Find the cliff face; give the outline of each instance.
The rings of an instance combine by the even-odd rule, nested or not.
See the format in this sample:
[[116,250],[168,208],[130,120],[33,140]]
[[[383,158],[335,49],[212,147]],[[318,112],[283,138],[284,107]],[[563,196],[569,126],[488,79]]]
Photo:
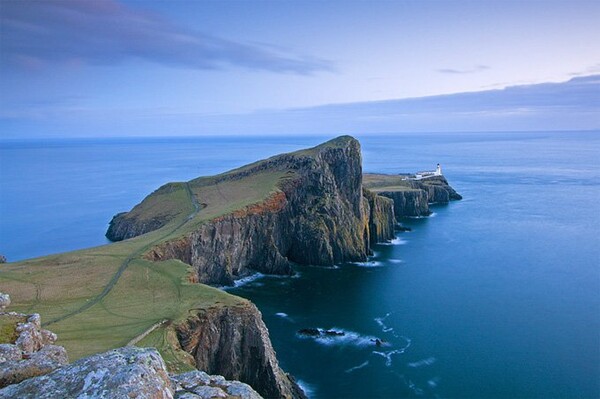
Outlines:
[[267,329],[257,308],[250,302],[236,306],[203,309],[176,327],[178,338],[183,349],[194,357],[197,368],[212,373],[223,375],[225,378],[239,380],[250,385],[264,397],[275,398],[305,398],[304,394],[292,378],[280,369],[270,342]]
[[395,236],[395,202],[391,199],[374,193],[366,189],[363,189],[363,195],[367,202],[369,209],[369,215],[368,219],[369,223],[370,243],[374,244],[378,242],[384,242],[393,239]]
[[380,195],[388,198],[393,201],[394,212],[397,218],[405,216],[426,216],[430,214],[428,196],[427,191],[419,189],[414,190],[392,191],[382,191],[377,193]]
[[401,180],[400,176],[380,175],[369,175],[370,179],[376,181],[368,186],[378,194],[393,200],[394,211],[397,218],[405,216],[425,216],[430,215],[429,204],[434,203],[448,203],[449,201],[462,199],[462,197],[451,187],[443,176],[437,176],[419,180]]
[[147,259],[158,260],[176,258],[192,265],[196,273],[195,281],[211,284],[231,284],[233,280],[255,271],[272,274],[291,274],[293,263],[328,266],[347,261],[365,261],[370,252],[370,243],[393,239],[392,203],[373,194],[370,198],[363,198],[361,157],[359,143],[351,137],[342,137],[306,151],[278,156],[227,175],[221,178],[231,182],[267,170],[288,171],[290,176],[279,183],[276,191],[263,201],[205,222],[194,231],[184,237],[157,245],[146,254]]

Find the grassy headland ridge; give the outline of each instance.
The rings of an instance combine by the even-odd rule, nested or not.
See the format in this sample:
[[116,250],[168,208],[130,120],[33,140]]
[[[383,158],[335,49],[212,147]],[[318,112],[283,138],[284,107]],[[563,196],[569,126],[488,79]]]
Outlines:
[[[372,243],[393,238],[395,222],[393,201],[363,189],[360,145],[352,137],[342,136],[313,148],[276,156],[215,176],[198,178],[188,182],[168,183],[152,193],[130,211],[115,215],[106,236],[117,242],[107,245],[7,264],[0,269],[0,291],[11,294],[14,311],[42,314],[46,326],[51,326],[72,360],[129,344],[157,347],[171,371],[182,371],[196,367],[246,382],[266,396],[302,397],[301,390],[280,370],[258,310],[248,301],[202,283],[225,284],[254,272],[290,274],[294,263],[325,265],[366,259]],[[369,177],[366,187],[384,192],[403,185],[391,178]],[[245,364],[249,344],[259,348],[260,358],[253,364]],[[241,336],[240,341],[218,335]],[[419,191],[418,186],[405,189]]]

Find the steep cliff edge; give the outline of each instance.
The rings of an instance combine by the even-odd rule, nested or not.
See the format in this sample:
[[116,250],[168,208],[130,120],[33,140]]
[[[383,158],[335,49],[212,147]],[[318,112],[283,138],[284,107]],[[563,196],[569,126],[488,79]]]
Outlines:
[[448,203],[449,201],[463,199],[448,183],[444,176],[435,176],[419,180],[411,180],[405,179],[405,175],[364,174],[364,186],[378,195],[392,199],[395,214],[398,219],[404,216],[425,216],[430,215],[429,204],[436,203]]
[[[187,183],[172,183],[163,187],[145,199],[130,212],[115,215],[106,236],[112,239],[125,239],[163,225],[181,213],[174,204],[180,203],[186,186],[196,202],[203,207],[183,234],[155,245],[144,256],[152,260],[178,259],[193,266],[196,274],[193,280],[209,284],[220,285],[231,284],[234,280],[256,271],[272,274],[291,274],[293,263],[328,266],[348,261],[365,261],[370,252],[370,243],[393,239],[392,204],[373,193],[363,196],[361,155],[358,141],[348,136],[343,136],[313,148],[277,156],[217,176],[193,180]],[[171,204],[166,211],[163,203]]]
[[211,373],[223,375],[225,378],[243,381],[249,384],[264,397],[275,398],[305,398],[304,394],[292,378],[281,370],[270,342],[267,329],[257,308],[249,302],[234,306],[202,309],[182,323],[176,326],[177,335],[183,349],[193,356],[197,368]]

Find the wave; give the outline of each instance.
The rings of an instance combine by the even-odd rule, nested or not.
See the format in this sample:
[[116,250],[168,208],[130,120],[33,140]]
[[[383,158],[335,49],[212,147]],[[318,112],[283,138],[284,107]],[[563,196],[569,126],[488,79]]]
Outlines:
[[[368,347],[372,347],[376,345],[376,342],[379,338],[367,335],[362,335],[356,332],[333,327],[335,328],[325,329],[319,328],[318,330],[322,332],[325,331],[334,331],[343,333],[343,335],[328,335],[322,334],[318,336],[310,336],[299,334],[297,336],[304,339],[313,339],[319,344],[327,346],[345,346]],[[391,344],[381,341],[383,346],[388,346]]]
[[397,264],[402,263],[404,263],[404,261],[400,259],[388,259],[387,261],[391,263]]
[[404,239],[397,237],[388,242],[378,243],[378,245],[390,246],[391,245],[404,245],[408,243],[408,241]]
[[261,278],[266,276],[265,274],[259,273],[258,272],[251,275],[235,280],[234,281],[234,285],[232,286],[225,286],[219,287],[220,289],[225,290],[236,288],[247,285]]
[[372,353],[378,355],[379,355],[385,358],[385,364],[388,368],[392,365],[392,356],[395,355],[404,353],[404,349],[396,349],[398,350],[394,350],[386,352],[373,351]]
[[384,266],[384,263],[379,261],[371,260],[364,262],[352,262],[351,264],[356,266],[363,267],[372,267],[370,268],[376,267],[380,267]]
[[298,385],[304,392],[307,398],[309,398],[313,396],[315,392],[315,389],[313,385],[299,379],[296,379],[296,382]]
[[367,360],[359,365],[346,370],[345,371],[346,373],[350,373],[359,369],[361,369],[369,365],[369,361]]
[[282,312],[277,312],[279,313],[275,313],[275,315],[283,319],[292,323],[295,323],[294,319],[292,318],[287,314]]
[[387,313],[384,317],[375,318],[374,321],[381,327],[383,332],[390,332],[394,330],[394,328],[390,327],[387,326],[384,322],[385,319],[391,315],[391,313]]
[[427,384],[432,388],[436,388],[439,383],[439,377],[435,377],[427,381]]
[[410,338],[403,336],[399,336],[394,333],[392,334],[396,337],[405,340],[405,343],[404,347],[390,351],[384,352],[377,351],[373,351],[372,353],[383,357],[386,359],[385,365],[389,368],[392,364],[392,356],[405,353],[406,350],[411,346],[412,342]]
[[406,364],[410,367],[415,368],[426,366],[429,366],[435,363],[438,360],[434,357],[431,357],[424,359],[414,362]]

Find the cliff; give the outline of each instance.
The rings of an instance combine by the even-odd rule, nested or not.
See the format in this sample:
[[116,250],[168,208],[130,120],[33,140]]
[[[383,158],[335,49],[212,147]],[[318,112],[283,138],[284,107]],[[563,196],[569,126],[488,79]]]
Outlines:
[[[182,213],[171,204],[177,204],[184,186],[188,187],[196,202],[202,206],[194,225],[187,233],[153,246],[144,256],[155,261],[175,258],[193,266],[196,273],[193,280],[214,285],[226,285],[255,271],[271,274],[292,274],[292,263],[328,266],[344,262],[365,261],[370,252],[370,243],[394,238],[391,223],[392,204],[374,194],[363,196],[360,146],[357,140],[347,136],[343,136],[313,148],[270,158],[218,176],[197,179],[187,183],[171,183],[151,194],[130,212],[116,215],[111,222],[106,237],[119,240],[128,238],[162,225]],[[243,206],[228,204],[239,204],[241,191],[253,186],[255,195],[253,203],[246,196]],[[165,203],[172,205],[168,210],[158,205]]]
[[365,187],[381,196],[392,199],[395,214],[398,219],[405,216],[425,216],[430,215],[429,204],[436,203],[448,203],[449,201],[463,199],[448,183],[444,176],[436,176],[420,180],[404,180],[404,175],[364,174],[364,183]]
[[194,357],[196,368],[212,373],[222,375],[227,378],[246,382],[266,398],[303,398],[304,394],[292,378],[281,370],[270,342],[267,329],[257,308],[248,302],[237,306],[217,307],[201,310],[176,327],[177,335],[183,349]]
[[397,183],[398,176],[376,175],[379,183],[363,179],[359,142],[346,135],[310,149],[273,157],[215,176],[164,185],[146,198],[129,212],[117,214],[111,222],[106,236],[119,242],[109,245],[2,265],[0,290],[9,290],[18,309],[43,311],[50,315],[46,324],[61,334],[61,341],[75,360],[128,343],[159,348],[170,371],[184,372],[193,366],[252,384],[262,394],[269,397],[304,397],[301,389],[278,365],[266,328],[257,309],[246,301],[200,282],[223,286],[256,271],[273,274],[290,274],[294,263],[325,266],[345,262],[364,261],[371,252],[371,244],[394,238],[395,218],[416,212],[429,213],[428,203],[454,199],[458,196],[444,180]]

